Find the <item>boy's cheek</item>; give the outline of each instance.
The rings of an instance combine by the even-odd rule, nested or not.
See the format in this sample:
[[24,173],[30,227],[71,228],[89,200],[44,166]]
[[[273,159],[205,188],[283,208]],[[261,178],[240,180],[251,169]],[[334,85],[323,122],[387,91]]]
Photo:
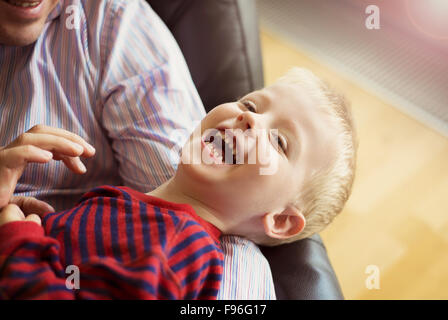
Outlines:
[[259,174],[262,175],[272,176],[277,174],[278,172],[279,166],[279,162],[277,157],[273,156],[269,158],[269,163],[268,161],[267,165],[261,166],[259,169]]

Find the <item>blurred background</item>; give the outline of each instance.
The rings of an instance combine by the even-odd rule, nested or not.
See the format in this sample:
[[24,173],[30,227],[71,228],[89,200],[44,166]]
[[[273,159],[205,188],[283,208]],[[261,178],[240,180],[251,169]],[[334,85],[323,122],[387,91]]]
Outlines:
[[[292,66],[306,67],[344,93],[351,101],[360,143],[358,154],[357,173],[352,195],[343,212],[322,234],[330,258],[347,299],[448,299],[448,0],[270,0],[257,0],[260,23],[265,76],[265,83],[270,84]],[[378,21],[373,19],[373,11],[365,12],[368,5],[377,5],[380,29],[368,29]],[[379,276],[373,287],[369,281],[373,269]]]

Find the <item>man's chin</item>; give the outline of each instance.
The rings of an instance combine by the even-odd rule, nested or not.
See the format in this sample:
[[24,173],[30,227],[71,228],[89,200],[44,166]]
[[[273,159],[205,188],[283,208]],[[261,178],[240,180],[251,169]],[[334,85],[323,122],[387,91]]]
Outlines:
[[28,27],[22,27],[19,29],[11,28],[7,28],[13,30],[6,30],[0,26],[0,44],[8,46],[15,46],[20,47],[29,45],[35,42],[39,37],[42,32],[44,26],[38,23]]

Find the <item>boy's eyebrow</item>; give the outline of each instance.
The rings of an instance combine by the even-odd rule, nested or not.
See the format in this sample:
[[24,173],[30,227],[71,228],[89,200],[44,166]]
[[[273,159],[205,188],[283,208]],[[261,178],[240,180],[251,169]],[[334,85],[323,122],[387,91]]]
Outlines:
[[299,127],[296,122],[292,119],[288,118],[285,122],[287,125],[288,129],[297,140],[299,140],[300,134],[300,130],[297,128]]
[[290,144],[289,148],[293,148],[295,150],[291,150],[289,151],[293,152],[297,154],[300,154],[301,147],[300,136],[300,130],[298,125],[297,122],[290,118],[286,118],[288,119],[284,119],[284,122],[286,129],[290,134],[293,139],[289,139]]
[[258,91],[258,95],[260,96],[263,101],[264,106],[270,105],[271,101],[271,99],[267,94],[262,91]]

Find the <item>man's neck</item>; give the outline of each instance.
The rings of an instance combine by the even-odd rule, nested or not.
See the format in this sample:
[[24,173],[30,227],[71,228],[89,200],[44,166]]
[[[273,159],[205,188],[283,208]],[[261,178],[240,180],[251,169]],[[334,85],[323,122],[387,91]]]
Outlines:
[[207,221],[215,226],[224,233],[226,230],[224,222],[219,219],[219,215],[215,214],[216,210],[212,208],[208,205],[194,197],[186,193],[179,185],[174,177],[173,177],[157,188],[153,191],[146,193],[149,195],[168,201],[181,204],[182,203],[186,203],[192,206],[198,216]]

